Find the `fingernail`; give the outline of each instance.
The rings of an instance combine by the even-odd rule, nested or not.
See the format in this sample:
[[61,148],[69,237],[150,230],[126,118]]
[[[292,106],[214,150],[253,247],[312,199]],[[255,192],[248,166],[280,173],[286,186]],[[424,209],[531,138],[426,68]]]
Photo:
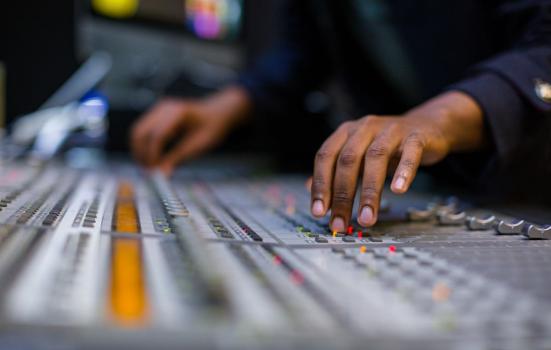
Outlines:
[[395,182],[394,186],[397,190],[401,190],[400,191],[405,189],[405,180],[401,175],[400,178],[399,176]]
[[324,215],[324,211],[323,202],[320,200],[315,200],[313,203],[312,207],[312,211],[313,215],[318,216],[322,216]]
[[343,219],[339,217],[335,217],[332,222],[331,229],[334,231],[340,232],[344,232],[345,230],[345,226],[344,221]]
[[360,216],[360,220],[362,224],[366,225],[371,223],[373,219],[373,212],[372,208],[368,206],[364,206],[361,211]]

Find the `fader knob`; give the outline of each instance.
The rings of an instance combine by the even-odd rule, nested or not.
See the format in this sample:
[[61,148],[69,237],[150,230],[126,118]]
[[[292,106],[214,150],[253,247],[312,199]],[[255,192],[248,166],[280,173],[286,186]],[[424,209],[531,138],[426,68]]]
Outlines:
[[550,239],[551,237],[551,225],[540,226],[532,224],[530,224],[525,226],[524,232],[523,232],[526,237],[533,239]]
[[497,234],[502,235],[516,235],[521,234],[524,226],[525,226],[525,222],[524,220],[520,220],[511,222],[507,222],[503,220],[501,220],[496,224],[495,229]]
[[492,228],[495,224],[497,219],[494,215],[491,215],[484,218],[480,218],[475,216],[472,216],[468,217],[466,223],[469,230],[488,230]]
[[422,210],[411,207],[407,209],[407,215],[409,220],[412,221],[427,221],[431,220],[434,216],[434,210],[428,209],[430,210]]
[[459,212],[457,213],[442,213],[437,216],[438,217],[438,221],[440,225],[460,225],[465,223],[466,217],[466,213],[464,212]]
[[427,209],[432,210],[433,210],[436,215],[437,215],[456,212],[458,207],[459,202],[457,198],[452,196],[453,197],[448,197],[445,201],[437,200],[432,202],[428,204]]

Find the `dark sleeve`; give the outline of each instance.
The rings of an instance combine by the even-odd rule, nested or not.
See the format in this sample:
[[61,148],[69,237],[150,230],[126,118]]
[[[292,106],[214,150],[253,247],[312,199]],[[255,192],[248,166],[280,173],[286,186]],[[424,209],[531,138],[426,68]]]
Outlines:
[[247,90],[253,101],[254,109],[267,110],[284,110],[292,105],[301,104],[306,93],[318,87],[328,75],[328,58],[324,51],[317,24],[312,12],[308,8],[309,1],[288,0],[283,4],[279,19],[280,27],[275,45],[264,54],[259,57],[253,65],[240,76],[238,83]]
[[[531,1],[536,8],[531,20],[517,42],[508,50],[478,65],[471,69],[467,78],[452,86],[451,89],[462,91],[475,99],[483,110],[486,124],[498,159],[498,163],[509,164],[513,161],[526,140],[530,129],[538,125],[548,125],[548,121],[551,116],[551,98],[547,99],[538,92],[538,88],[545,84],[551,84],[551,6],[549,2],[539,1]],[[544,140],[539,140],[540,143],[551,143],[551,137]]]

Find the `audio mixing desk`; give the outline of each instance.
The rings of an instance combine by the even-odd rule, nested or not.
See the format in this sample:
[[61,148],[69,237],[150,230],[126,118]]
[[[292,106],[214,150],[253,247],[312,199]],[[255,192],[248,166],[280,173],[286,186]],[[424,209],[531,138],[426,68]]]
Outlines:
[[158,174],[146,174],[129,165],[106,166],[95,170],[77,170],[51,163],[39,166],[20,163],[2,163],[0,169],[0,348],[180,348],[291,348],[524,349],[551,348],[551,240],[550,227],[474,206],[453,197],[436,199],[418,192],[398,197],[385,192],[379,223],[368,230],[354,225],[345,232],[329,232],[327,220],[315,220],[309,214],[309,196],[302,177],[259,175],[231,166],[185,168],[170,180]]

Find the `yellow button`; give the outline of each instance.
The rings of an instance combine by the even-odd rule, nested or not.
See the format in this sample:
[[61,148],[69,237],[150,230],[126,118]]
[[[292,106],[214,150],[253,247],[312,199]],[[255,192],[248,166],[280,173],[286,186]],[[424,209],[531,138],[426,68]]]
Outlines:
[[551,84],[543,80],[539,79],[535,79],[534,84],[535,82],[535,91],[538,97],[543,101],[551,104]]

